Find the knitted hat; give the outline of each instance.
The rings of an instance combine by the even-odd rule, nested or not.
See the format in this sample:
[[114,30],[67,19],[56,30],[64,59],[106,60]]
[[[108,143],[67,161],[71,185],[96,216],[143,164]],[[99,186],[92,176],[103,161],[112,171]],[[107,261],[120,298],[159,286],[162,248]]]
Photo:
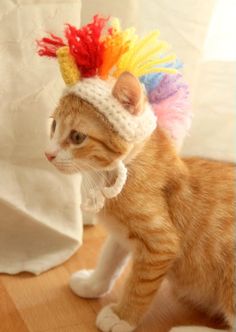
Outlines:
[[129,142],[136,142],[145,138],[150,135],[156,126],[156,117],[149,104],[146,105],[145,110],[140,116],[135,116],[128,112],[115,97],[111,94],[113,83],[96,77],[92,78],[83,79],[73,86],[65,88],[64,94],[74,94],[89,102],[98,109],[101,114],[105,116],[108,121],[117,132],[122,137]]
[[[129,142],[139,141],[149,136],[155,128],[157,123],[157,112],[153,112],[152,103],[146,105],[144,112],[137,115],[130,114],[112,94],[112,89],[116,80],[123,72],[128,71],[138,78],[144,85],[149,101],[158,87],[166,76],[170,78],[167,86],[163,86],[159,94],[163,94],[163,89],[173,95],[174,90],[179,90],[179,80],[177,78],[179,63],[176,59],[175,55],[169,51],[170,47],[166,42],[159,40],[159,31],[154,31],[143,38],[139,38],[135,33],[134,27],[125,30],[121,30],[118,20],[100,17],[98,15],[94,17],[92,22],[79,29],[67,24],[65,30],[66,43],[63,39],[51,34],[49,38],[45,37],[38,41],[39,50],[38,53],[42,56],[57,57],[60,67],[62,76],[67,86],[64,93],[69,94],[73,93],[90,103],[105,117],[119,135]],[[186,88],[181,81],[182,87]],[[180,98],[186,99],[185,95]],[[178,105],[181,103],[177,100]],[[154,100],[158,100],[158,96]]]

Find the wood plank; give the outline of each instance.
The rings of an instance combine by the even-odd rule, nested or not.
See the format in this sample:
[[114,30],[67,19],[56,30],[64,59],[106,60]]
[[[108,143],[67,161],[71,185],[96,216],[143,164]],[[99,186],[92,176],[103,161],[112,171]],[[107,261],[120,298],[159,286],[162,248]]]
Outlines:
[[94,317],[94,312],[90,305],[84,300],[74,295],[69,289],[68,284],[69,275],[64,267],[60,267],[37,277],[25,274],[16,277],[4,277],[3,282],[7,291],[12,298],[17,309],[23,318],[30,332],[31,331],[52,331],[55,329],[61,328],[75,324],[86,327],[91,331],[96,331],[94,328],[91,317]]
[[11,332],[15,331],[20,332],[29,332],[29,331],[23,320],[20,315],[16,308],[14,303],[9,295],[6,290],[1,281],[0,282],[0,332]]
[[[107,234],[100,225],[93,227],[86,227],[84,239],[84,244],[71,259],[62,265],[47,272],[37,277],[30,274],[25,273],[14,276],[4,275],[0,275],[0,332],[92,332],[97,332],[95,325],[96,315],[103,305],[116,301],[122,290],[125,274],[119,279],[113,291],[102,299],[96,300],[88,300],[82,299],[72,293],[68,285],[70,275],[77,270],[82,269],[94,268],[101,248]],[[202,316],[179,306],[174,300],[168,292],[168,289],[164,287],[158,295],[155,302],[152,310],[144,323],[137,330],[137,332],[167,332],[170,326],[177,324],[205,323],[206,319]],[[177,311],[173,314],[174,306]],[[128,268],[125,273],[127,274]]]

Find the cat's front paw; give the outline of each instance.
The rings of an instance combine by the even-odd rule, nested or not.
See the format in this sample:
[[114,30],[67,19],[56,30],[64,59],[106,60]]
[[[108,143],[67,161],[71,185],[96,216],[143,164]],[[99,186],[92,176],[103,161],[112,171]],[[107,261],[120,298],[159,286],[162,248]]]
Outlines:
[[120,319],[116,313],[112,310],[112,306],[105,306],[99,313],[96,320],[96,325],[98,329],[104,332],[130,332],[134,331],[134,327],[129,324],[129,323],[125,321]]
[[94,270],[80,270],[72,274],[70,281],[70,287],[74,293],[84,298],[96,298],[101,296],[105,294],[108,290],[108,286],[106,282],[97,279],[94,273]]

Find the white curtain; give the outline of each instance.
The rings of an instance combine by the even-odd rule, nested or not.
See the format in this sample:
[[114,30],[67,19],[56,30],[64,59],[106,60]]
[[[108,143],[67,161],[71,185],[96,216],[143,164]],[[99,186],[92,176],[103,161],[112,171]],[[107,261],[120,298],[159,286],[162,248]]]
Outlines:
[[47,139],[46,132],[48,117],[54,108],[60,95],[63,84],[55,61],[39,57],[36,53],[35,39],[44,36],[46,31],[51,31],[60,34],[66,21],[80,25],[80,1],[57,0],[45,1],[21,0],[14,1],[2,0],[0,4],[0,78],[0,96],[1,100],[0,119],[0,272],[15,273],[22,271],[30,271],[34,273],[39,273],[62,262],[72,255],[81,243],[82,233],[82,225],[79,207],[80,203],[80,178],[64,176],[58,172],[44,159],[44,149]]

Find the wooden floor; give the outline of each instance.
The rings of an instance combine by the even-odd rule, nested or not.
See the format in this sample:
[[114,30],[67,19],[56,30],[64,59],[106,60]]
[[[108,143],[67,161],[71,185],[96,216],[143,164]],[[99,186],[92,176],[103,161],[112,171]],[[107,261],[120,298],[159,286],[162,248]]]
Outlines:
[[[81,299],[73,294],[68,287],[68,281],[71,274],[75,271],[82,268],[93,268],[95,264],[101,246],[106,236],[104,231],[98,226],[86,228],[84,238],[84,244],[72,258],[62,265],[36,277],[30,274],[24,273],[16,276],[0,275],[0,332],[97,332],[95,325],[95,320],[96,314],[103,305],[116,299],[124,278],[120,279],[112,293],[100,300],[88,300]],[[157,316],[162,317],[163,321],[170,316],[162,313],[163,304],[160,307],[160,301],[164,301],[159,299],[159,308],[154,307],[154,311],[150,313],[149,317],[138,331],[149,332],[161,332],[168,331],[170,326],[164,328],[165,324],[157,322]],[[179,311],[179,314],[174,318],[172,323],[191,323],[197,320],[200,322],[205,319],[189,312],[184,319],[186,311]],[[164,290],[164,299],[169,299]]]

